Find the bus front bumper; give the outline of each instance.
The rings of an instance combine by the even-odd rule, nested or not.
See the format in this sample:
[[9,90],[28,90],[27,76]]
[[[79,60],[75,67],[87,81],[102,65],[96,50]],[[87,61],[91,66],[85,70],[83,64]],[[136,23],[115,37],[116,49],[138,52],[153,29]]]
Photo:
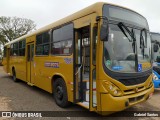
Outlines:
[[143,102],[147,100],[149,98],[150,98],[154,91],[154,86],[152,86],[152,87],[141,92],[129,95],[119,97],[115,97],[110,94],[103,94],[102,92],[101,97],[101,111],[99,112],[98,113],[102,115],[108,115],[116,112],[121,111],[132,106],[141,102]]
[[153,80],[154,86],[154,88],[160,88],[160,79],[156,80]]

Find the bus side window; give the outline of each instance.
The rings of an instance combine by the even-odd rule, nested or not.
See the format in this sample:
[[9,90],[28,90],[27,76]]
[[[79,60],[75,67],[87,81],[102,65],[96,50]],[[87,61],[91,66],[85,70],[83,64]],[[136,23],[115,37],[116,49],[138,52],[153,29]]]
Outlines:
[[54,30],[53,31],[52,36],[53,34],[52,45],[51,49],[52,47],[51,53],[52,51],[52,55],[70,55],[72,52],[73,34],[73,25],[72,23],[61,27]]
[[50,35],[48,30],[47,32],[45,32],[36,36],[36,55],[49,55],[49,49]]
[[17,43],[13,43],[13,51],[12,55],[14,56],[18,56],[19,54],[19,42],[15,42]]
[[23,40],[19,42],[19,56],[25,56],[25,50],[26,42],[27,41]]

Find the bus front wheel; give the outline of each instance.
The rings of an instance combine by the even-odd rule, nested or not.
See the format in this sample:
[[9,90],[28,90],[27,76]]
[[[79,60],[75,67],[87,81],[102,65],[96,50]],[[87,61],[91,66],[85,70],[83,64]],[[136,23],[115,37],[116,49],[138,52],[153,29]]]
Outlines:
[[53,84],[54,89],[53,93],[54,91],[54,98],[57,105],[64,108],[69,106],[70,104],[70,102],[68,100],[67,90],[66,85],[63,79],[61,78],[60,78],[56,79],[56,80]]

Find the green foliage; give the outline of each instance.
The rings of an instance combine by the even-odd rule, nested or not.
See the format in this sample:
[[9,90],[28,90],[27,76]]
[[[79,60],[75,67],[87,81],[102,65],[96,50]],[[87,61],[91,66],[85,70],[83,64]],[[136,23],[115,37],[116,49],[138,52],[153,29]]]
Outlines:
[[0,44],[4,45],[7,41],[8,42],[4,35],[0,33]]
[[2,16],[1,18],[0,16],[0,44],[3,44],[3,46],[6,42],[11,41],[26,34],[31,31],[35,29],[36,25],[35,24],[32,20],[24,18],[12,17],[6,17]]

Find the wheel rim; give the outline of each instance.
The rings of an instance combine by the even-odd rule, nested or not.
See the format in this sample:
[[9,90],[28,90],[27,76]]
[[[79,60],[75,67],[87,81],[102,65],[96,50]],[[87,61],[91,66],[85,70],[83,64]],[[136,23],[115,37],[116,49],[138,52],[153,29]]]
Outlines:
[[63,98],[63,91],[62,86],[58,85],[56,89],[56,95],[58,100],[62,100]]

